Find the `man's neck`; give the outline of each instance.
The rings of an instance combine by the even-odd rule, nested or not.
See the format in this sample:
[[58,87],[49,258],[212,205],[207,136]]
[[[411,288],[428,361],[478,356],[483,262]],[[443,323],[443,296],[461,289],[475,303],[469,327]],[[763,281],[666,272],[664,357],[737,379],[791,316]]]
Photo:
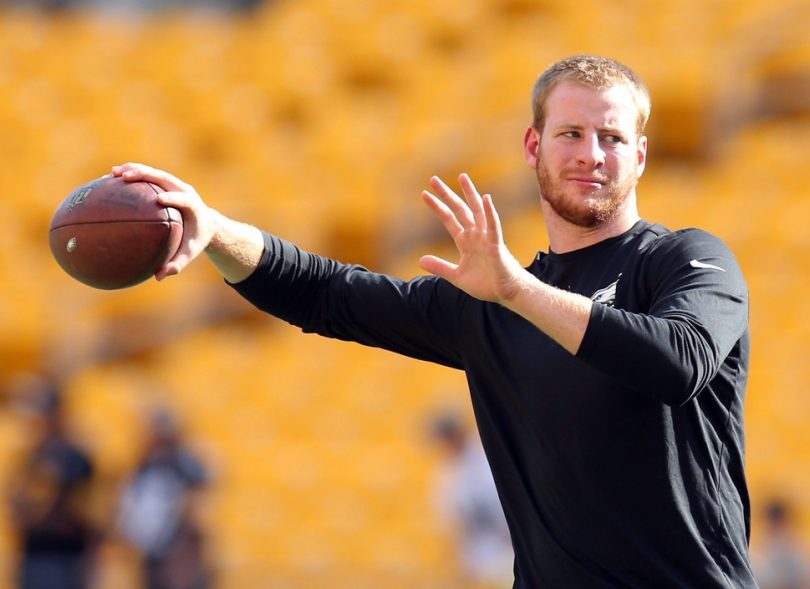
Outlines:
[[622,234],[629,230],[640,218],[635,202],[631,200],[609,220],[589,228],[578,226],[562,218],[543,200],[542,204],[543,212],[551,251],[560,254],[578,250]]

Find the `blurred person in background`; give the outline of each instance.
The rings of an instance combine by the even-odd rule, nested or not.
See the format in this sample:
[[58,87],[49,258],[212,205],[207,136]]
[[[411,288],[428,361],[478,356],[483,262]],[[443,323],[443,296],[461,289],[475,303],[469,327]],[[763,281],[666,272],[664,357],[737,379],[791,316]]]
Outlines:
[[799,543],[795,535],[795,523],[790,505],[783,501],[775,499],[766,503],[764,507],[764,525],[761,531],[761,540],[758,549],[752,553],[755,573],[761,589],[810,589],[810,565],[807,552]]
[[63,396],[57,385],[51,381],[34,378],[22,402],[29,405],[34,423],[35,441],[12,478],[10,497],[10,511],[20,546],[21,555],[17,577],[18,585],[21,589],[85,589],[91,586],[100,539],[99,531],[92,514],[91,486],[94,476],[94,465],[87,451],[71,438],[67,430]]
[[508,521],[515,553],[515,589],[556,588],[755,589],[749,553],[750,504],[745,472],[744,400],[750,359],[748,287],[736,257],[720,239],[700,229],[671,230],[640,218],[636,189],[647,162],[646,124],[650,113],[650,94],[636,73],[616,60],[590,55],[565,58],[549,66],[534,85],[533,118],[523,137],[524,158],[536,179],[550,247],[524,268],[504,244],[502,224],[490,194],[481,194],[467,174],[459,175],[461,195],[436,176],[421,196],[446,229],[458,250],[457,263],[428,254],[419,261],[429,275],[405,280],[307,252],[285,239],[229,218],[207,205],[192,186],[167,172],[131,162],[111,170],[128,181],[150,181],[164,188],[158,200],[183,212],[184,234],[178,253],[155,274],[159,280],[178,273],[203,251],[231,286],[255,306],[309,332],[386,349],[465,371],[479,431]]
[[125,482],[121,495],[118,522],[119,533],[136,552],[140,560],[144,586],[148,589],[210,589],[213,585],[212,571],[207,554],[206,534],[200,517],[202,494],[210,479],[204,466],[185,445],[175,415],[161,408],[151,413],[148,420],[148,436],[140,459],[134,471]]
[[445,413],[435,418],[431,430],[432,436],[444,452],[444,464],[437,481],[437,506],[440,517],[451,526],[458,551],[458,561],[463,577],[461,586],[467,589],[497,589],[509,587],[512,579],[512,564],[514,557],[508,528],[488,462],[479,438],[456,413]]

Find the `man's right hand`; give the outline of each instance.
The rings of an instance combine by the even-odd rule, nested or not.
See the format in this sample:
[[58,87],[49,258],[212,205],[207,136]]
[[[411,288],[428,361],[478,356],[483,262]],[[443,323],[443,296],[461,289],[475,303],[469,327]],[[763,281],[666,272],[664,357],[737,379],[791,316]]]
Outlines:
[[179,209],[183,219],[183,236],[177,254],[154,274],[157,281],[178,274],[192,261],[204,251],[227,281],[235,284],[251,274],[260,260],[263,247],[263,239],[260,231],[254,227],[230,220],[206,205],[194,188],[168,172],[138,163],[127,163],[112,167],[112,175],[121,177],[126,181],[143,181],[155,184],[165,191],[158,195],[158,201],[163,205]]

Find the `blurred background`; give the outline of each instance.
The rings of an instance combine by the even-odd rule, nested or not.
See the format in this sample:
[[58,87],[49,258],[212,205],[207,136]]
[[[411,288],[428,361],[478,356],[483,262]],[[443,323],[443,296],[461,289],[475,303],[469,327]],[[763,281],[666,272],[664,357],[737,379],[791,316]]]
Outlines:
[[[232,217],[248,220],[315,251],[406,277],[416,275],[419,255],[444,252],[451,244],[418,196],[433,173],[452,180],[464,170],[494,197],[504,220],[507,245],[525,263],[547,246],[532,172],[523,163],[522,136],[530,121],[530,89],[539,73],[559,57],[583,51],[614,56],[638,71],[653,93],[649,161],[639,192],[642,216],[672,228],[699,226],[721,236],[739,256],[750,286],[753,356],[747,402],[748,470],[754,510],[752,548],[760,561],[769,553],[773,525],[790,527],[777,541],[805,552],[810,540],[810,327],[801,293],[810,290],[810,34],[810,1],[667,0],[660,1],[466,0],[82,1],[0,2],[0,484],[0,587],[13,588],[23,550],[37,541],[22,538],[19,523],[50,495],[79,491],[65,518],[85,518],[79,544],[94,555],[93,587],[135,588],[161,566],[158,525],[182,512],[188,534],[178,554],[209,581],[186,587],[259,588],[473,588],[459,556],[459,525],[437,514],[437,479],[448,473],[450,456],[434,436],[436,416],[452,414],[462,425],[471,421],[464,378],[454,371],[349,344],[308,336],[247,306],[205,262],[192,265],[178,278],[114,292],[95,291],[70,279],[53,261],[46,241],[53,210],[74,188],[126,161],[141,161],[169,170],[194,185],[207,201]],[[139,509],[138,490],[161,487],[150,475],[170,463],[183,500],[168,501],[152,529]],[[70,457],[68,466],[56,468],[53,457]]]

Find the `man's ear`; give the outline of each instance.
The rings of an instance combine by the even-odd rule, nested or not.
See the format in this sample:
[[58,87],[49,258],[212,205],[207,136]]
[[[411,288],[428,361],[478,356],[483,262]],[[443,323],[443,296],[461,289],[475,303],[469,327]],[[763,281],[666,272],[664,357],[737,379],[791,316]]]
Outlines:
[[537,162],[539,154],[540,139],[541,137],[540,132],[532,126],[528,127],[524,136],[524,155],[528,166],[535,170]]
[[639,178],[643,173],[646,166],[647,151],[648,143],[646,136],[640,136],[638,142],[637,154],[638,170],[638,174]]

